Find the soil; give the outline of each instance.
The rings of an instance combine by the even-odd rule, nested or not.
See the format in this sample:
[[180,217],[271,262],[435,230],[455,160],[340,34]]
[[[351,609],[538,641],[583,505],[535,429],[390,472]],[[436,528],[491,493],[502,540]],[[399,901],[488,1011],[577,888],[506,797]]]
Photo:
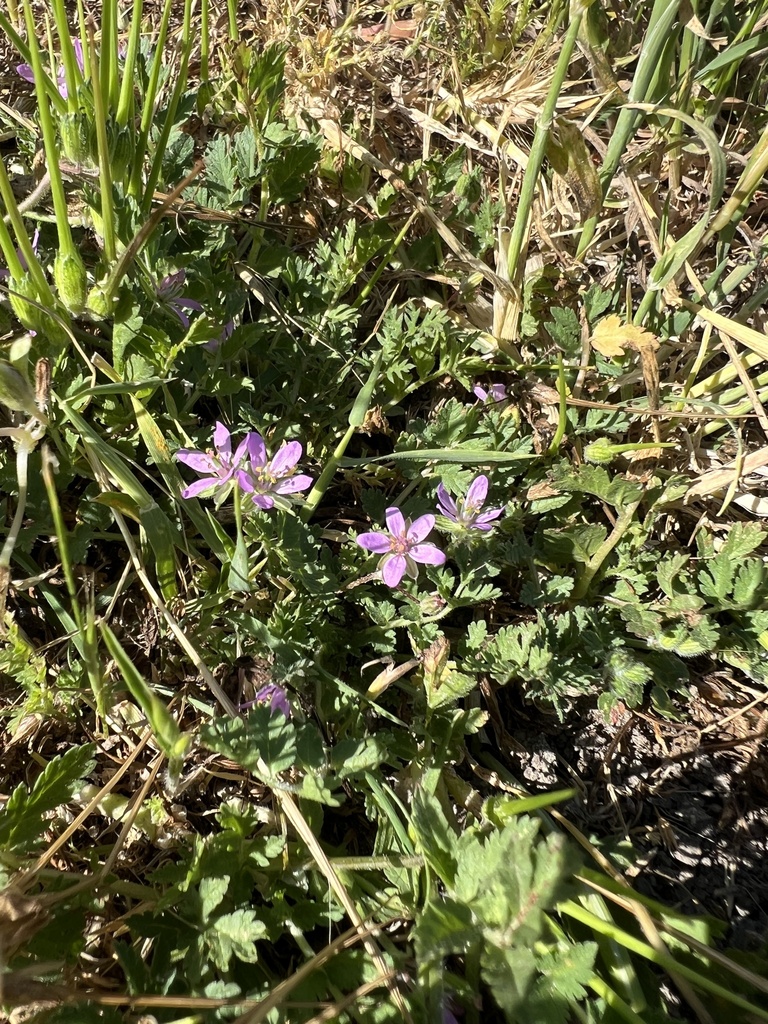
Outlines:
[[638,891],[689,914],[708,914],[724,922],[724,945],[754,951],[768,940],[768,713],[764,710],[766,694],[747,695],[733,680],[713,676],[695,686],[692,703],[681,709],[685,721],[673,722],[648,713],[625,711],[609,723],[597,710],[573,711],[563,723],[551,716],[513,734],[523,747],[509,758],[515,774],[532,791],[576,786],[581,795],[559,809],[603,851],[632,858],[624,873]]

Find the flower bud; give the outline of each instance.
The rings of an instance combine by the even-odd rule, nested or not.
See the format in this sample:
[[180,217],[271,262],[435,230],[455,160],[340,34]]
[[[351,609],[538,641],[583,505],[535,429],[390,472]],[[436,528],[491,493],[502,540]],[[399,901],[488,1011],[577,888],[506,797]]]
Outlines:
[[88,294],[86,303],[88,311],[97,319],[106,319],[111,317],[114,313],[116,305],[116,300],[107,290],[105,280],[93,286]]
[[419,605],[422,616],[427,617],[432,617],[439,614],[446,606],[447,602],[438,593],[433,593],[422,599]]
[[604,465],[610,464],[620,452],[616,445],[612,444],[605,438],[601,438],[587,445],[583,453],[586,461],[593,463]]
[[87,279],[85,266],[80,256],[75,250],[68,253],[59,252],[54,260],[53,275],[59,298],[69,312],[76,315],[82,312],[85,306]]
[[0,402],[10,410],[24,412],[30,416],[39,416],[33,388],[23,375],[9,362],[5,360],[0,360]]
[[88,118],[81,110],[73,114],[64,115],[59,121],[59,128],[63,154],[66,159],[78,166],[84,164],[89,165],[92,161],[92,151],[89,140],[89,129]]

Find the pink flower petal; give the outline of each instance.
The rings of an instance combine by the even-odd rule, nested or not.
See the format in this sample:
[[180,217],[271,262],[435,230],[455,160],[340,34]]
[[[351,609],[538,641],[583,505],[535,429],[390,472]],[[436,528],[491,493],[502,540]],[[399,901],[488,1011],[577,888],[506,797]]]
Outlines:
[[238,470],[234,473],[238,486],[246,493],[253,493],[255,489],[254,483],[250,475],[247,470]]
[[222,482],[220,478],[216,477],[209,477],[195,481],[182,491],[182,498],[190,498],[198,496],[208,491],[212,491],[220,487]]
[[176,459],[199,473],[215,474],[219,468],[219,461],[208,454],[195,450],[181,449],[176,452]]
[[213,438],[215,451],[220,455],[231,456],[232,449],[231,446],[231,433],[223,424],[217,421],[215,427]]
[[408,531],[407,538],[409,545],[409,551],[411,544],[417,544],[424,540],[434,527],[435,521],[435,516],[428,514],[420,517],[413,522]]
[[457,508],[454,500],[441,482],[437,489],[438,503],[439,511],[449,519],[455,520],[457,515]]
[[394,537],[404,540],[406,533],[406,527],[404,517],[398,508],[394,507],[390,507],[386,509],[385,516],[388,529]]
[[245,439],[247,449],[252,466],[256,469],[261,469],[266,465],[267,459],[266,447],[260,434],[256,432],[249,432]]
[[475,521],[475,525],[479,526],[490,523],[499,518],[504,512],[504,508],[500,508],[496,509],[491,509],[479,515]]
[[260,510],[268,510],[274,508],[274,500],[269,495],[259,494],[254,494],[252,501]]
[[236,450],[232,462],[232,467],[235,468],[244,463],[248,452],[248,439],[249,435],[245,435],[247,436],[241,441]]
[[389,535],[382,533],[370,532],[359,535],[356,540],[357,544],[367,550],[378,553],[384,553],[390,551],[392,546],[392,542]]
[[278,494],[286,494],[300,492],[310,487],[313,482],[313,478],[307,475],[298,474],[280,482],[271,489]]
[[409,549],[408,555],[414,560],[423,564],[438,565],[444,564],[446,560],[446,554],[431,544],[417,544]]
[[382,578],[384,583],[390,587],[394,587],[398,586],[406,572],[407,564],[405,556],[400,554],[394,554],[385,559],[382,566]]
[[301,457],[302,453],[302,445],[295,440],[284,445],[277,453],[270,463],[269,470],[272,476],[279,478],[287,475],[295,466]]
[[488,392],[479,385],[477,385],[473,388],[473,392],[478,399],[483,403],[488,397]]
[[483,504],[487,495],[489,484],[487,476],[480,475],[473,481],[468,490],[465,502],[465,508],[478,510]]

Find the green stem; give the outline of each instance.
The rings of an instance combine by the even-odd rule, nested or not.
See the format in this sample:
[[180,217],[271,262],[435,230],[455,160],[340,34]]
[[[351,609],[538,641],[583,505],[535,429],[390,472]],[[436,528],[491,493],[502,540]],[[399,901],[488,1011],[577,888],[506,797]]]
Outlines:
[[558,379],[559,409],[558,426],[547,453],[549,455],[555,455],[558,451],[561,443],[565,434],[567,423],[567,384],[566,384],[562,354],[558,353]]
[[[130,31],[116,116],[116,123],[119,128],[124,128],[133,118],[135,103],[134,97],[136,60],[138,55],[141,36],[141,22],[143,7],[143,0],[135,0],[132,10]],[[143,153],[137,153],[136,158],[140,163]]]
[[139,136],[136,147],[136,155],[131,182],[128,191],[138,201],[142,191],[141,175],[144,163],[144,155],[148,149],[149,134],[155,118],[160,74],[163,64],[163,52],[174,0],[166,0],[157,36],[148,85],[142,103],[142,115]]
[[573,901],[567,900],[558,904],[558,912],[573,918],[599,934],[604,935],[640,956],[659,966],[672,975],[677,975],[684,978],[697,988],[710,992],[763,1020],[768,1021],[768,1011],[758,1007],[735,993],[711,980],[702,965],[701,972],[691,969],[678,961],[668,954],[657,950],[619,928],[611,921],[603,920]]
[[29,0],[24,0],[24,10],[29,40],[29,49],[38,104],[38,110],[43,138],[59,242],[59,251],[63,256],[76,255],[70,227],[67,201],[59,165],[60,156],[51,114],[49,96],[44,83],[44,75],[35,34],[35,23]]
[[604,563],[630,526],[641,501],[640,498],[623,508],[610,534],[583,568],[577,579],[571,596],[573,600],[580,600],[584,598],[592,582]]
[[166,112],[165,119],[159,134],[142,199],[143,212],[148,216],[151,209],[155,190],[157,188],[162,167],[163,158],[171,131],[175,123],[178,106],[187,84],[187,76],[190,52],[195,41],[191,26],[191,0],[186,0],[181,34],[182,48],[177,78]]
[[566,33],[551,85],[540,116],[537,120],[535,134],[524,176],[519,202],[507,255],[508,278],[518,290],[524,267],[523,250],[528,231],[529,220],[555,114],[558,99],[562,90],[576,43],[584,12],[589,4],[573,4],[573,19]]
[[88,43],[92,72],[92,84],[94,104],[94,117],[97,139],[102,228],[104,245],[104,253],[108,267],[112,267],[116,258],[116,242],[110,152],[106,124],[106,115],[98,55],[96,49],[93,29],[89,25],[88,32]]
[[51,4],[58,34],[68,96],[67,105],[72,113],[77,109],[77,97],[82,78],[76,59],[70,34],[66,11],[63,0],[51,0]]

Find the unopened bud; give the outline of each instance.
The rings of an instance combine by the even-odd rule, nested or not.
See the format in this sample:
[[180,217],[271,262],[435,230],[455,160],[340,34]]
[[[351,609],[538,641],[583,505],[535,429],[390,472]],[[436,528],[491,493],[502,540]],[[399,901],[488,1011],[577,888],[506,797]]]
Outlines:
[[587,445],[584,451],[584,459],[589,462],[604,465],[610,464],[621,450],[604,438],[601,438]]
[[77,113],[64,115],[59,121],[59,127],[63,156],[75,166],[90,165],[93,151],[90,144],[90,132],[88,119],[82,111]]
[[38,409],[36,404],[34,391],[31,385],[26,379],[12,364],[5,360],[0,360],[0,402],[11,410],[24,412],[30,416],[38,416]]
[[74,250],[68,253],[59,252],[54,260],[53,275],[59,298],[69,312],[76,315],[82,312],[85,306],[86,296],[87,276],[85,266],[79,254]]
[[87,298],[87,309],[96,319],[108,319],[113,315],[116,307],[116,302],[114,298],[108,291],[104,282],[100,282],[92,287]]
[[439,594],[435,593],[429,595],[421,600],[419,605],[422,616],[427,617],[432,617],[439,614],[446,606],[447,602]]

